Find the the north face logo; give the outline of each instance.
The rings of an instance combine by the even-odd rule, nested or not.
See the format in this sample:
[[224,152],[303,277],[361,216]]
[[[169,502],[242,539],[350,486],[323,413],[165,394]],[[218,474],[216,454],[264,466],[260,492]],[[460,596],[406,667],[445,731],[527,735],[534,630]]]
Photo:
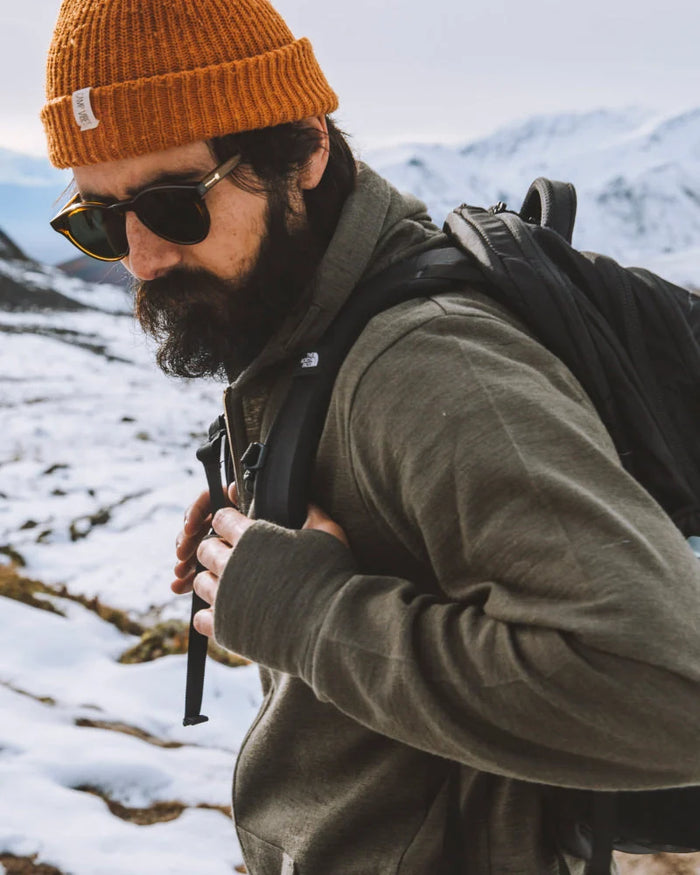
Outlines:
[[300,363],[301,367],[305,369],[318,367],[319,361],[319,354],[316,352],[311,352],[303,356]]

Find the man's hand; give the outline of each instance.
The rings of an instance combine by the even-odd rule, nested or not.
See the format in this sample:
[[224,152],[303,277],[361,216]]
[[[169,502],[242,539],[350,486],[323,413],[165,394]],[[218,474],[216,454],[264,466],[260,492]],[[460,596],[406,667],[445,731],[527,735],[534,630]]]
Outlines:
[[[178,594],[190,592],[194,588],[195,592],[210,605],[214,604],[221,575],[231,555],[244,533],[255,522],[241,513],[234,507],[222,508],[211,519],[209,493],[204,491],[186,513],[184,526],[176,541],[176,554],[179,561],[175,568],[176,579],[171,585],[171,589]],[[348,542],[343,530],[316,506],[311,505],[303,528],[323,531],[334,536],[348,547]],[[212,637],[214,629],[213,607],[199,611],[194,617],[194,626],[200,633]],[[234,486],[229,489],[229,497],[235,505],[236,495]],[[204,570],[196,574],[196,560],[204,566]],[[212,527],[216,536],[206,537]]]
[[[171,584],[171,589],[178,594],[183,594],[192,591],[194,578],[196,573],[196,553],[199,545],[211,528],[211,505],[209,491],[201,493],[185,513],[183,529],[178,533],[176,540],[176,556],[179,561],[174,569],[175,579]],[[235,505],[236,499],[235,484],[229,490],[229,498]]]

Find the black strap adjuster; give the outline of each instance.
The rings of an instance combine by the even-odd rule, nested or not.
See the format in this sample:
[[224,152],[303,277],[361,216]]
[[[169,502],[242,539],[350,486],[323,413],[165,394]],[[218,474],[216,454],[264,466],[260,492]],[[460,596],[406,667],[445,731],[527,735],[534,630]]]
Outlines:
[[258,472],[264,467],[267,455],[267,446],[259,442],[253,442],[248,447],[241,458],[241,462],[244,471],[243,478],[244,486],[247,492],[252,495],[254,491],[255,478]]

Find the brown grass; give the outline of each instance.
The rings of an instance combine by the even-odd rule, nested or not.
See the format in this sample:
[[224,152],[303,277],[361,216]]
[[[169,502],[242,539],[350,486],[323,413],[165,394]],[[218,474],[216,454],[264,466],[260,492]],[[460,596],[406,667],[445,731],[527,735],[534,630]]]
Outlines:
[[186,746],[182,743],[173,741],[166,741],[150,734],[145,731],[133,726],[119,722],[94,720],[89,718],[79,718],[74,721],[76,726],[84,728],[93,728],[117,732],[137,738],[150,744],[161,748],[170,749],[180,748]]
[[[97,796],[103,800],[112,814],[121,819],[136,825],[145,826],[176,820],[189,806],[177,801],[167,801],[157,802],[147,807],[128,807],[114,800],[104,791],[100,788],[88,785],[81,785],[73,789]],[[199,809],[218,811],[227,817],[231,817],[231,806],[219,806],[203,803],[193,807]]]
[[103,604],[97,597],[88,598],[83,595],[75,595],[69,592],[65,586],[52,586],[25,576],[18,569],[17,563],[0,564],[0,595],[20,601],[30,606],[65,616],[63,612],[49,599],[40,598],[43,595],[65,599],[79,604],[98,615],[103,620],[110,623],[124,633],[141,636],[145,630],[143,626],[130,618],[126,612]]
[[[14,561],[9,564],[0,564],[0,595],[20,601],[30,606],[64,616],[64,612],[50,598],[62,598],[80,604],[123,632],[140,637],[140,641],[122,654],[118,661],[125,664],[133,664],[152,661],[167,655],[187,653],[189,625],[182,621],[172,620],[159,623],[149,628],[131,618],[125,611],[105,605],[96,597],[90,598],[70,593],[65,586],[52,586],[26,576],[20,572],[20,564]],[[209,641],[208,655],[216,661],[229,667],[237,667],[249,664],[248,660],[218,646],[215,642]]]
[[26,697],[45,705],[54,706],[56,705],[56,700],[48,696],[38,696],[22,689],[6,681],[0,681],[0,685],[10,690],[15,693]]
[[[144,631],[140,642],[129,649],[119,658],[120,663],[130,664],[151,661],[170,654],[183,654],[187,652],[189,636],[189,625],[182,621],[171,620],[159,623],[153,627]],[[230,667],[237,667],[249,664],[243,657],[219,647],[216,643],[210,640],[208,650],[209,656],[214,660]]]
[[700,853],[688,854],[669,854],[631,855],[616,853],[615,858],[620,875],[700,875]]
[[0,854],[0,863],[4,868],[7,875],[70,875],[55,867],[44,863],[37,862],[38,855],[20,857],[9,854]]

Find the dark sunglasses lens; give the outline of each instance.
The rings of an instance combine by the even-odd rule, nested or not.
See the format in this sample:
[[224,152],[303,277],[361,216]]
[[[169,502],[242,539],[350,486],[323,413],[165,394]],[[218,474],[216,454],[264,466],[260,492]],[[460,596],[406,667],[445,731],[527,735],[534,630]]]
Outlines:
[[154,233],[174,243],[189,245],[200,242],[207,236],[209,229],[209,215],[203,202],[193,189],[164,188],[145,192],[136,198],[133,207],[139,219]]
[[128,252],[128,245],[126,237],[124,217],[115,211],[111,211],[95,206],[77,210],[69,215],[67,219],[67,228],[73,240],[84,250],[95,257],[105,259],[114,259],[123,258]]

